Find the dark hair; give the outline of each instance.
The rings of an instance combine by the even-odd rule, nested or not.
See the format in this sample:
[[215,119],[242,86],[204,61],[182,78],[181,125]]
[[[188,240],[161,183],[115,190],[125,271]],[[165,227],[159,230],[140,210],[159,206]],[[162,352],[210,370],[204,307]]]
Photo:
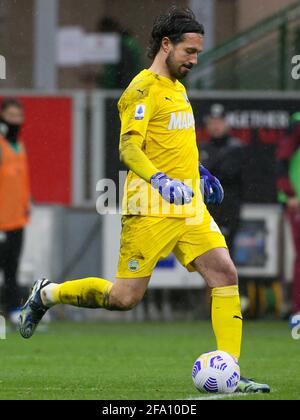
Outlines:
[[188,8],[181,8],[173,5],[167,12],[157,17],[155,20],[148,49],[148,57],[153,60],[161,48],[161,42],[164,37],[168,37],[172,43],[177,44],[183,41],[185,33],[197,33],[204,35],[204,26],[198,22],[193,12]]
[[14,98],[4,98],[0,106],[0,111],[1,113],[8,109],[8,108],[12,107],[16,107],[23,110],[23,106],[21,102],[18,99]]

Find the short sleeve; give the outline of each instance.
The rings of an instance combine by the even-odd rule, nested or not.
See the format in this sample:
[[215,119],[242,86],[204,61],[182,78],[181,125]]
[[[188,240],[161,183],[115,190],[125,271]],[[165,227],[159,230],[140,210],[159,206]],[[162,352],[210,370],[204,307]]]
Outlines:
[[120,100],[118,105],[121,122],[121,135],[134,131],[145,137],[149,122],[153,116],[156,110],[156,104],[153,93],[153,90],[148,88],[146,89],[134,87],[131,87],[123,96]]

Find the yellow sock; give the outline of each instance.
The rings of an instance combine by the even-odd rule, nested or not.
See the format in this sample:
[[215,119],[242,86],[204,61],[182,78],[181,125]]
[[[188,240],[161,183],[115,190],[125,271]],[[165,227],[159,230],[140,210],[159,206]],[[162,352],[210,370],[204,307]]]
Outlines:
[[240,356],[242,336],[242,318],[238,286],[228,286],[230,287],[214,288],[212,291],[212,322],[214,331],[217,341],[218,350],[227,352],[238,360]]
[[67,304],[78,307],[91,308],[108,308],[109,303],[108,298],[113,285],[114,284],[104,279],[96,278],[87,278],[85,279],[70,281],[53,286],[51,292],[51,304]]

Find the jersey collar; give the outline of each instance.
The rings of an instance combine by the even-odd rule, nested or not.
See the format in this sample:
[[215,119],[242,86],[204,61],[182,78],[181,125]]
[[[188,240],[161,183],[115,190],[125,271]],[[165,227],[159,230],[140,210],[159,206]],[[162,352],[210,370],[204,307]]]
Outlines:
[[179,81],[177,80],[174,82],[170,79],[166,77],[153,72],[147,69],[144,70],[144,71],[155,76],[157,79],[158,80],[165,85],[173,89],[180,89],[180,85],[181,85]]

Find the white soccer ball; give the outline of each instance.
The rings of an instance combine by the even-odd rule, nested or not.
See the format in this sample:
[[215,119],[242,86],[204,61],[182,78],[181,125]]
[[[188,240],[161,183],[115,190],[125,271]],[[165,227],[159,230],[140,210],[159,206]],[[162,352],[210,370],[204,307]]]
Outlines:
[[230,354],[222,351],[213,351],[202,355],[195,361],[192,372],[193,381],[196,387],[200,392],[229,394],[235,392],[240,379],[240,369],[238,364]]

